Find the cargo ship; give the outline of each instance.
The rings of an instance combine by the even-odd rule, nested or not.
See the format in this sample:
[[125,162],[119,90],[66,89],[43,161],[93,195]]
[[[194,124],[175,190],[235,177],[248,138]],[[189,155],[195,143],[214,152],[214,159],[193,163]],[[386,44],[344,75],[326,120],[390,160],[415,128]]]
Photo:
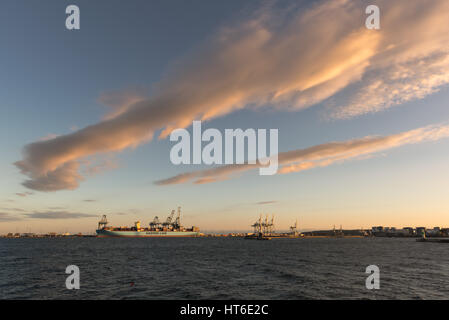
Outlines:
[[149,227],[143,228],[141,225],[140,221],[135,222],[134,227],[116,227],[108,226],[106,215],[104,215],[98,224],[98,228],[96,231],[98,237],[195,237],[200,236],[199,228],[193,226],[189,228],[186,228],[181,225],[181,214],[180,207],[178,207],[178,212],[176,217],[174,220],[175,210],[173,210],[166,220],[165,222],[160,222],[158,217],[156,216],[153,221],[149,223]]

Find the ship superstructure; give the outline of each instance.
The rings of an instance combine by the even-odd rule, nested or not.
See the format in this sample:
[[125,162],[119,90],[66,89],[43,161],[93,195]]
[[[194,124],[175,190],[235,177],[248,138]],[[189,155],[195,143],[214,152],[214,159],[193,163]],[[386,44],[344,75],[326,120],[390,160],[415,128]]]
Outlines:
[[194,237],[200,235],[199,228],[193,226],[189,228],[186,228],[181,225],[181,208],[178,207],[176,218],[174,220],[175,214],[175,210],[172,210],[170,214],[164,222],[160,222],[158,215],[149,223],[149,227],[143,228],[140,221],[136,221],[133,227],[125,227],[127,226],[116,227],[108,226],[106,215],[104,215],[98,224],[98,228],[96,232],[99,237]]

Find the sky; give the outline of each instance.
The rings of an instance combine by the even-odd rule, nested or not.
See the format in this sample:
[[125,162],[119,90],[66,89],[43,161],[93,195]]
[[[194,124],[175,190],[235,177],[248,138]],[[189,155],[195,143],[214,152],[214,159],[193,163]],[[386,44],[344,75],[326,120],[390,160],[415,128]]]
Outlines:
[[[0,234],[10,232],[94,232],[100,216],[105,213],[112,225],[131,225],[139,219],[146,226],[156,215],[164,219],[172,209],[182,206],[184,226],[196,225],[203,231],[247,230],[260,214],[274,215],[277,229],[286,229],[298,219],[300,229],[367,228],[378,225],[402,227],[406,226],[449,227],[449,110],[447,106],[449,99],[449,4],[444,0],[353,1],[337,0],[307,1],[199,1],[77,1],[45,0],[37,2],[5,0],[0,13],[0,146]],[[173,129],[184,128],[191,132],[193,120],[202,120],[203,128],[231,129],[242,128],[279,129],[279,169],[276,175],[262,176],[251,166],[173,165],[169,158],[173,144],[168,137]],[[369,3],[380,7],[380,30],[370,30],[365,27],[365,8]],[[65,7],[75,3],[80,9],[80,30],[67,30]]]

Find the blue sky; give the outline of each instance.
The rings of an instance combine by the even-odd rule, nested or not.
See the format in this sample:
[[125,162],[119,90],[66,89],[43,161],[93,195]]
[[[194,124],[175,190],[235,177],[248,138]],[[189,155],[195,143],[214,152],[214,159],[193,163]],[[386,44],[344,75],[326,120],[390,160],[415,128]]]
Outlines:
[[[3,41],[0,56],[1,149],[0,154],[0,212],[9,219],[0,220],[0,233],[12,231],[94,231],[98,215],[106,213],[113,224],[127,225],[140,218],[146,225],[155,215],[163,217],[178,205],[182,206],[186,225],[198,225],[204,230],[246,229],[261,213],[276,214],[279,228],[285,229],[298,218],[302,228],[330,228],[335,224],[350,228],[369,227],[373,225],[449,225],[447,214],[449,203],[445,191],[449,186],[449,140],[445,139],[403,146],[375,154],[367,159],[353,160],[285,175],[263,176],[250,172],[228,180],[204,185],[187,184],[156,186],[155,181],[185,172],[204,168],[204,166],[173,166],[169,160],[171,141],[154,139],[150,142],[109,154],[117,167],[84,179],[76,189],[47,192],[28,189],[21,184],[26,178],[13,163],[22,159],[23,147],[44,137],[68,134],[99,122],[110,110],[98,101],[103,93],[140,87],[150,88],[162,78],[174,63],[212,37],[224,26],[236,26],[261,6],[263,2],[225,1],[75,1],[5,1],[0,17],[0,37]],[[449,121],[449,89],[443,83],[436,92],[379,111],[362,114],[346,119],[329,118],[329,99],[324,99],[307,108],[288,111],[268,103],[260,108],[245,108],[207,121],[203,126],[218,128],[279,128],[279,151],[300,149],[335,141],[343,141],[375,135],[386,136]],[[76,31],[65,30],[65,6],[76,3],[81,10],[81,29]],[[60,212],[93,216],[65,219],[57,218]],[[31,218],[35,212],[49,214],[49,219]],[[286,7],[286,1],[277,3],[280,8]],[[33,192],[24,197],[15,193]],[[264,201],[274,201],[270,204],[257,204]],[[389,33],[387,28],[378,32]],[[343,88],[338,94],[345,96]]]

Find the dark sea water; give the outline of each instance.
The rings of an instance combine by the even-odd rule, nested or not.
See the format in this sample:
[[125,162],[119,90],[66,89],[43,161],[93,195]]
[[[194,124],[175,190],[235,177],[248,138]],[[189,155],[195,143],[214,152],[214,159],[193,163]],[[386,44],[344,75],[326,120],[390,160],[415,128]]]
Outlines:
[[[449,244],[427,243],[418,243],[413,239],[362,238],[358,239],[274,239],[270,241],[258,241],[235,238],[157,238],[151,239],[83,238],[51,239],[0,239],[0,299],[7,299],[449,299]],[[65,288],[66,266],[75,264],[80,268],[81,289],[69,290]],[[380,268],[380,290],[369,290],[365,288],[366,267],[373,264]]]

